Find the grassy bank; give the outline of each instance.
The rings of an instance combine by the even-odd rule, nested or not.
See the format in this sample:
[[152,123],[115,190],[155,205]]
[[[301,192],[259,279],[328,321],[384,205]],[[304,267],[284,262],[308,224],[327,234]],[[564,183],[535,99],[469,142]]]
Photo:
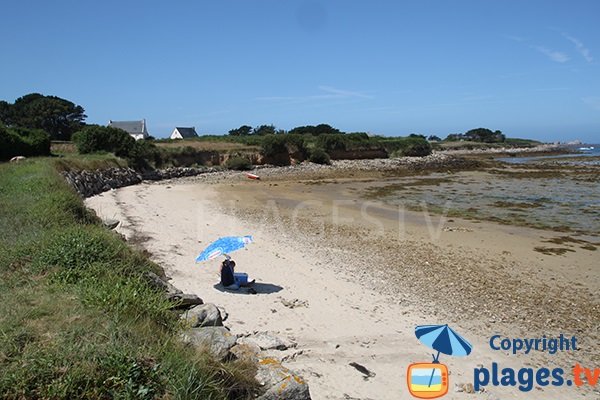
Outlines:
[[52,159],[37,159],[18,164],[0,164],[0,371],[0,398],[210,398],[218,399],[251,397],[254,387],[252,367],[241,363],[218,363],[205,353],[184,348],[177,339],[181,325],[161,293],[154,290],[144,279],[145,273],[158,268],[141,254],[127,246],[119,236],[103,227],[83,205],[82,200],[63,182]]

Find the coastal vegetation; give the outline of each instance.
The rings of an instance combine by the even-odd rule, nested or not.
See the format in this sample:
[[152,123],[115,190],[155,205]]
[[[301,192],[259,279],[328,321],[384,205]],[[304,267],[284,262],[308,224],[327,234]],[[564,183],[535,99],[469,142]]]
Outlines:
[[49,135],[40,129],[31,129],[19,127],[11,128],[7,128],[0,123],[0,161],[9,159],[15,156],[26,156],[49,155],[51,143]]
[[318,164],[330,164],[331,162],[329,154],[323,150],[319,148],[315,148],[310,151],[309,161]]
[[[417,157],[429,155],[433,150],[458,149],[476,149],[494,147],[529,147],[540,143],[534,141],[507,138],[501,131],[484,128],[476,128],[460,134],[449,134],[444,141],[435,135],[411,134],[405,137],[373,135],[363,132],[345,132],[326,123],[298,126],[287,131],[272,124],[264,124],[254,127],[246,124],[230,130],[227,135],[208,135],[182,140],[158,139],[151,138],[136,141],[126,132],[117,128],[87,124],[84,107],[59,97],[33,93],[18,98],[12,103],[0,100],[0,161],[19,155],[30,156],[50,154],[50,141],[61,141],[65,150],[72,141],[80,154],[111,153],[127,160],[129,166],[139,170],[148,170],[173,166],[222,165],[236,169],[247,167],[245,160],[251,163],[268,163],[278,165],[286,165],[307,160],[319,163],[329,163],[331,159],[358,158]],[[236,161],[226,161],[234,157]]]
[[476,142],[495,143],[500,143],[505,142],[506,138],[504,134],[500,130],[493,131],[489,129],[485,128],[476,128],[468,131],[463,134],[451,134],[447,136],[446,141],[457,141],[464,140]]
[[[253,367],[242,362],[218,362],[202,351],[183,347],[178,338],[181,327],[177,313],[170,310],[172,304],[144,278],[150,270],[161,275],[159,267],[148,260],[144,254],[130,247],[115,233],[104,227],[94,214],[84,207],[82,201],[57,172],[55,159],[41,158],[23,163],[0,165],[0,371],[0,393],[3,398],[87,398],[91,399],[110,398],[201,398],[230,399],[252,398],[256,388]],[[96,163],[107,162],[108,157],[86,156],[77,160],[80,167],[88,168]],[[93,161],[86,166],[88,157]]]
[[49,134],[52,140],[69,140],[72,134],[80,129],[84,125],[84,121],[86,117],[84,108],[68,100],[55,96],[47,96],[37,93],[31,93],[16,99],[13,104],[6,101],[0,100],[0,122],[10,127],[22,127],[32,129],[40,129]]
[[252,165],[251,161],[247,158],[240,156],[233,156],[235,157],[230,157],[225,163],[225,167],[232,170],[246,171],[252,169]]

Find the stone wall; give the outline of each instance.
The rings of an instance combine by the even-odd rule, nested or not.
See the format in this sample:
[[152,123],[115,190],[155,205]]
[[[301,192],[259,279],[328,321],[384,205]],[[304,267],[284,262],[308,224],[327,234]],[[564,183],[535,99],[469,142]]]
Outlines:
[[209,172],[214,172],[215,168],[180,168],[175,167],[162,170],[157,170],[140,173],[130,168],[113,168],[98,170],[63,171],[62,174],[66,181],[84,198],[93,196],[100,193],[113,189],[138,184],[145,180],[159,180],[193,176]]

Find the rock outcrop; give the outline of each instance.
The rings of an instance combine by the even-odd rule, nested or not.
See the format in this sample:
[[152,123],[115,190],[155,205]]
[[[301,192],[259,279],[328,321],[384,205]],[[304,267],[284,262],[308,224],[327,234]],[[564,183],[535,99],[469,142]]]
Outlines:
[[208,326],[203,328],[190,329],[182,334],[182,341],[187,344],[207,349],[216,359],[223,361],[229,360],[233,357],[230,351],[232,347],[236,345],[237,336],[233,334],[226,328],[222,326]]
[[295,347],[295,343],[285,340],[271,333],[267,332],[258,332],[255,334],[239,338],[237,343],[244,344],[249,344],[257,347],[262,350],[286,350],[291,347]]
[[182,317],[191,328],[198,328],[210,326],[223,326],[223,322],[220,310],[213,303],[209,303],[196,306],[186,311],[182,316]]
[[181,291],[165,280],[154,273],[150,271],[146,273],[146,278],[150,285],[156,289],[164,292],[165,296],[172,304],[172,309],[188,309],[203,304],[203,300],[194,294],[186,294]]
[[[222,323],[221,313],[218,307],[209,303],[188,310],[180,316],[191,328],[182,333],[181,340],[188,345],[205,349],[216,359],[222,361],[228,361],[238,359],[249,361],[257,365],[256,381],[261,385],[261,395],[257,399],[268,400],[307,400],[311,398],[308,385],[300,376],[284,367],[280,362],[287,357],[280,358],[279,354],[286,354],[282,352],[297,345],[286,339],[281,338],[270,332],[257,332],[240,336],[232,334]],[[273,356],[273,351],[278,354]]]
[[280,364],[280,362],[272,358],[266,358],[259,361],[259,367],[257,371],[256,379],[266,390],[262,395],[257,398],[260,400],[311,400],[308,384],[302,378]]

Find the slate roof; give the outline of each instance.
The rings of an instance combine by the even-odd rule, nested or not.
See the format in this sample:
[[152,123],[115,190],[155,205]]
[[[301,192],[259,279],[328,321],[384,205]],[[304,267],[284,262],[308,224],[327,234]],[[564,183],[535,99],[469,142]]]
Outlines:
[[108,125],[111,127],[118,128],[124,130],[130,134],[139,135],[144,134],[145,130],[145,120],[133,121],[114,121],[110,120]]
[[180,133],[183,138],[187,138],[196,137],[198,136],[195,130],[195,127],[176,127],[175,129]]

